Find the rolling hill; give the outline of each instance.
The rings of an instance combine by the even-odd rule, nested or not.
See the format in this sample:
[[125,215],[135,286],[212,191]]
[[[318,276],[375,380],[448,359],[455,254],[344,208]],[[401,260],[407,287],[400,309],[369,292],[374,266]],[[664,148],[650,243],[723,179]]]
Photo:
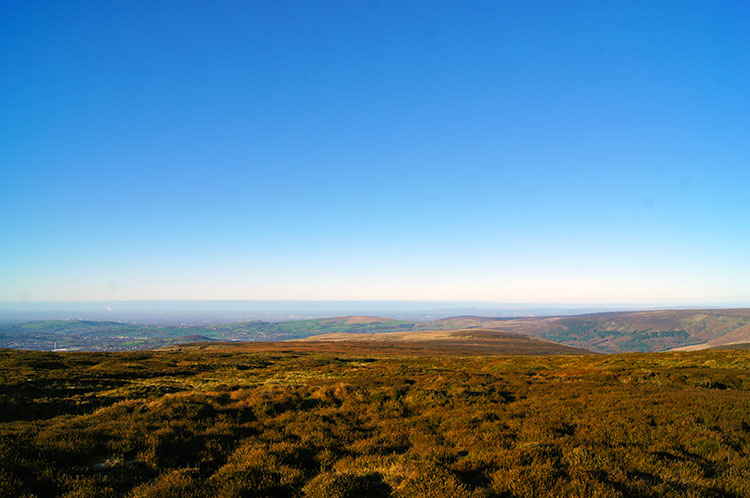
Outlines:
[[664,351],[680,347],[704,344],[719,345],[731,342],[741,342],[741,337],[750,333],[750,309],[709,309],[705,310],[668,310],[600,313],[558,317],[498,319],[491,323],[483,322],[483,326],[543,337],[549,340],[604,353]]
[[398,356],[407,355],[427,356],[458,355],[472,356],[481,355],[572,355],[591,354],[589,351],[548,341],[540,338],[491,329],[463,329],[458,330],[379,333],[360,334],[354,333],[337,333],[317,335],[306,338],[280,342],[254,342],[216,343],[204,345],[189,344],[172,346],[166,349],[174,351],[185,351],[199,348],[204,351],[249,352],[269,351],[302,352],[313,352],[392,355]]
[[567,316],[501,318],[462,316],[425,322],[363,316],[355,316],[275,322],[255,321],[197,326],[152,326],[113,322],[106,322],[50,320],[0,326],[0,347],[45,350],[118,350],[151,349],[190,341],[184,337],[199,336],[220,341],[250,341],[254,342],[281,341],[335,333],[362,334],[477,329],[499,330],[525,336],[532,336],[573,347],[601,353],[664,351],[674,349],[703,349],[737,343],[750,342],[750,309],[704,309],[700,310],[664,310],[602,313]]
[[430,322],[417,323],[401,330],[414,330],[492,329],[539,337],[557,343],[602,353],[665,351],[686,346],[696,349],[705,349],[710,347],[750,341],[750,309],[704,309],[700,310],[663,310],[597,313],[568,316],[496,318],[465,316],[447,318]]

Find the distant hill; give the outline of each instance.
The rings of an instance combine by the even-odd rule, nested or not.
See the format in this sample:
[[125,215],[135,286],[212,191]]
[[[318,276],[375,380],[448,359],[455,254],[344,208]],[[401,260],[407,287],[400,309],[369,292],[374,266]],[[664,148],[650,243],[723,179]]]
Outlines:
[[265,351],[306,352],[391,355],[397,356],[408,355],[426,356],[527,355],[571,355],[592,354],[588,351],[534,337],[491,329],[464,329],[458,330],[378,333],[359,334],[355,333],[337,333],[321,335],[281,342],[219,342],[207,344],[170,345],[166,350],[182,352],[200,350],[210,352],[261,352]]
[[750,309],[707,309],[701,310],[668,310],[601,313],[565,316],[501,318],[461,316],[426,322],[397,320],[370,316],[352,316],[278,322],[255,321],[197,326],[154,326],[112,322],[48,320],[0,326],[0,347],[45,350],[117,350],[148,349],[192,341],[186,337],[201,336],[207,340],[268,342],[304,338],[316,335],[337,333],[362,334],[477,329],[499,330],[527,336],[533,336],[576,348],[603,353],[664,351],[674,349],[703,349],[730,344],[750,342]]
[[319,335],[287,342],[308,343],[348,343],[374,346],[384,345],[416,348],[420,347],[429,350],[449,350],[455,353],[480,354],[586,354],[591,352],[582,349],[560,344],[530,336],[491,329],[476,329],[445,330],[410,332],[399,332],[364,334],[340,333]]
[[477,327],[499,329],[540,337],[556,342],[603,353],[662,351],[678,348],[693,349],[703,349],[716,345],[750,341],[750,309],[706,309],[700,310],[666,310],[600,313],[565,316],[502,318],[468,317],[453,317],[433,322],[443,328],[472,328]]
[[711,309],[707,310],[670,310],[600,313],[570,316],[522,319],[497,320],[491,327],[538,336],[561,343],[605,353],[663,351],[685,346],[692,346],[707,343],[718,345],[728,342],[740,342],[742,337],[750,337],[750,309]]
[[663,351],[685,346],[707,347],[738,342],[750,342],[750,309],[663,310],[597,313],[567,316],[500,318],[465,316],[452,317],[429,322],[412,322],[381,319],[374,317],[346,317],[318,320],[281,322],[286,331],[304,332],[308,335],[319,333],[347,332],[354,333],[467,329],[472,328],[497,329],[524,335],[537,336],[554,342],[588,350],[605,353]]

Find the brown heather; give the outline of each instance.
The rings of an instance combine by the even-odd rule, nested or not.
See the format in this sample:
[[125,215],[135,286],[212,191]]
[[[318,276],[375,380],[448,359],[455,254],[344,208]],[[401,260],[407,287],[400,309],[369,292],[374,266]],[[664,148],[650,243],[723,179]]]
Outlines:
[[38,496],[229,497],[596,497],[639,496],[750,497],[750,351],[724,351],[596,356],[404,356],[377,354],[351,346],[346,352],[273,351],[185,348],[173,351],[125,353],[51,353],[0,350],[0,497]]

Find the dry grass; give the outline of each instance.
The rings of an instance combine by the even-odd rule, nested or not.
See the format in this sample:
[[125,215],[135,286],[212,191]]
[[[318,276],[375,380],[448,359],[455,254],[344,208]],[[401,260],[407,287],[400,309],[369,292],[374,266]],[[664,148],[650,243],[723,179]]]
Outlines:
[[345,352],[265,351],[243,352],[242,348],[203,346],[175,351],[127,353],[44,353],[0,350],[0,496],[271,497],[470,497],[649,496],[750,497],[750,351],[579,356],[403,356],[372,354],[370,342],[363,349]]

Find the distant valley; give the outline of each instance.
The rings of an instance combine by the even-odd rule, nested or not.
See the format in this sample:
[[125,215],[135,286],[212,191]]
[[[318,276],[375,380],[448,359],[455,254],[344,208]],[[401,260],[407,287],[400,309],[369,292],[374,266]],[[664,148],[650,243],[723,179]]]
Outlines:
[[[307,338],[323,334],[368,334],[476,329],[498,330],[524,336],[532,336],[566,346],[601,353],[646,352],[680,349],[695,350],[750,343],[750,309],[705,309],[599,313],[568,316],[502,318],[462,316],[430,321],[410,321],[376,317],[356,316],[274,322],[253,321],[224,324],[189,326],[138,325],[116,322],[64,320],[50,320],[0,325],[0,348],[70,351],[79,350],[100,351],[152,349],[185,343],[219,341],[272,342]],[[321,339],[330,342],[330,336]]]

